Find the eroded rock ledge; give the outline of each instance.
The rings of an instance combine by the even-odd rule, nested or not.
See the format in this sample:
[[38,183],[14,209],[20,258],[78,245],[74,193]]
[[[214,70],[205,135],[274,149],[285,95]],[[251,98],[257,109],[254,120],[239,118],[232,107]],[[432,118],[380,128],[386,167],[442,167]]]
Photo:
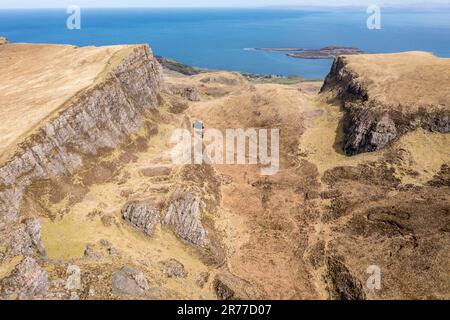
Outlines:
[[60,174],[72,173],[83,164],[83,158],[97,155],[103,148],[114,148],[119,144],[130,134],[142,126],[144,113],[157,105],[157,97],[163,85],[161,68],[147,45],[125,47],[117,52],[110,60],[103,73],[99,74],[94,83],[75,95],[59,108],[59,113],[54,115],[20,143],[13,156],[0,166],[0,227],[18,219],[18,213],[24,189],[35,179],[55,177]]
[[343,148],[346,154],[351,155],[379,150],[407,132],[420,128],[431,131],[446,133],[450,132],[450,96],[447,89],[450,82],[450,59],[441,59],[427,53],[419,52],[409,52],[397,54],[346,56],[336,58],[329,74],[325,80],[321,93],[331,93],[331,98],[337,98],[342,104],[345,110],[344,127],[345,140]]

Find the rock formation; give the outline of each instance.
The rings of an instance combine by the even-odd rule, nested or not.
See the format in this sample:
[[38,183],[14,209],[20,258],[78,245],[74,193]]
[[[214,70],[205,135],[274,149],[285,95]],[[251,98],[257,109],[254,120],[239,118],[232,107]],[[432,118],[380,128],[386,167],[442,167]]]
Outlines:
[[24,188],[30,184],[34,179],[53,177],[60,174],[73,172],[83,164],[83,157],[97,154],[101,148],[114,148],[130,134],[142,126],[142,117],[145,111],[155,107],[157,102],[157,96],[162,86],[160,68],[147,46],[137,46],[130,49],[129,53],[104,75],[103,79],[79,93],[65,104],[62,110],[48,121],[44,122],[36,133],[28,137],[20,144],[20,148],[0,168],[0,225],[16,220]]
[[15,294],[20,299],[30,299],[42,297],[42,296],[46,291],[48,287],[48,275],[32,257],[26,257],[14,270],[10,276],[2,280],[1,279],[2,295],[3,298],[12,298]]
[[121,269],[113,273],[111,281],[111,285],[113,293],[117,295],[122,295],[141,296],[145,294],[150,288],[144,275],[141,271],[129,266],[126,266]]
[[263,299],[264,295],[261,290],[256,287],[248,282],[228,272],[224,272],[217,275],[216,276],[213,281],[213,287],[216,293],[218,298],[222,300],[246,300]]
[[[11,44],[0,46],[2,121],[0,125],[0,299],[396,299],[448,298],[450,178],[449,135],[438,132],[448,132],[448,61],[428,54],[368,55],[338,58],[319,95],[320,82],[258,82],[230,72],[202,72],[187,76],[168,69],[162,71],[146,46],[87,47]],[[171,134],[175,128],[191,128],[194,119],[201,119],[208,128],[279,128],[282,135],[280,142],[280,170],[272,176],[261,176],[259,165],[173,164]],[[381,290],[368,287],[369,265],[381,271]],[[344,145],[347,154],[385,148],[380,152],[349,157],[340,153],[342,119],[346,131]],[[8,61],[15,58],[20,68],[11,68]],[[19,59],[33,53],[34,62]]]
[[170,278],[174,277],[177,278],[184,278],[188,275],[183,264],[175,259],[170,259],[164,263],[164,269],[163,271],[166,276]]
[[172,227],[174,231],[180,238],[199,246],[206,246],[208,243],[208,233],[204,228],[201,221],[201,214],[204,204],[202,203],[200,193],[195,189],[186,191],[182,191],[178,188],[173,195],[169,205],[167,213],[163,221],[163,225]]
[[344,120],[345,141],[343,146],[345,153],[349,155],[381,149],[404,134],[419,128],[431,131],[445,133],[450,132],[450,95],[447,88],[450,78],[450,59],[441,59],[426,53],[413,52],[398,54],[343,56],[336,58],[329,74],[326,78],[321,90],[322,93],[331,92],[332,96],[340,100],[346,113]]
[[151,203],[143,201],[133,201],[125,205],[122,210],[122,217],[127,221],[133,226],[138,229],[143,231],[146,235],[152,237],[155,225],[160,222],[160,213]]
[[342,262],[336,259],[332,258],[328,258],[327,262],[327,266],[329,279],[329,286],[330,296],[332,299],[345,300],[364,300],[366,297],[364,292],[363,287],[359,279],[352,275],[346,267]]
[[46,257],[46,253],[41,243],[40,228],[40,223],[38,219],[33,218],[29,218],[18,224],[10,225],[9,228],[4,230],[0,236],[0,241],[4,246],[9,254],[13,256],[31,256],[36,252],[42,256]]

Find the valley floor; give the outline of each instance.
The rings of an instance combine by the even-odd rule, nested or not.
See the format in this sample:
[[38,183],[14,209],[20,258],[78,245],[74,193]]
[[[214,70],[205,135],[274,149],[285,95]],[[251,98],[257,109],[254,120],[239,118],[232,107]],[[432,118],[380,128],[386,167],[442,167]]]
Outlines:
[[[321,82],[302,82],[287,85],[250,83],[239,74],[223,72],[203,73],[190,77],[166,71],[165,81],[173,94],[162,95],[159,110],[147,115],[153,130],[142,130],[135,134],[129,144],[96,160],[95,166],[55,185],[46,182],[34,188],[33,199],[43,207],[42,241],[51,262],[46,268],[51,278],[58,279],[65,271],[67,263],[80,266],[84,289],[77,291],[81,298],[116,298],[124,296],[110,291],[109,282],[115,271],[128,264],[143,272],[150,286],[147,298],[178,298],[201,299],[234,297],[283,299],[422,298],[449,298],[449,229],[450,187],[439,184],[450,161],[450,136],[418,130],[408,134],[384,150],[349,157],[342,153],[342,111],[340,106],[328,103],[326,97],[318,94]],[[207,128],[280,128],[281,170],[273,176],[261,176],[259,167],[251,165],[177,166],[170,161],[170,136],[175,128],[189,127],[195,119],[201,119]],[[164,213],[178,187],[195,183],[202,190],[206,207],[201,220],[210,240],[206,247],[199,248],[158,223],[151,238],[124,222],[120,212],[125,203],[134,200],[152,200]],[[373,265],[380,267],[383,285],[380,290],[367,289],[367,268]],[[166,276],[165,264],[174,258],[185,268],[185,276]],[[187,99],[183,93],[187,87],[198,93],[198,99]],[[49,291],[58,291],[54,282]],[[9,270],[15,265],[11,260]]]

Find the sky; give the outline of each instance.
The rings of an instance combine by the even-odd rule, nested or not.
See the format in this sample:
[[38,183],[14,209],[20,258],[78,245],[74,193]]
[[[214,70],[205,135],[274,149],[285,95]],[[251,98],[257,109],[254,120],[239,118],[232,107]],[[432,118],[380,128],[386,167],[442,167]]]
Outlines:
[[69,5],[77,5],[81,7],[253,7],[276,6],[356,6],[367,6],[371,4],[375,4],[383,6],[426,6],[430,6],[449,5],[450,0],[424,0],[420,1],[416,0],[69,0],[0,0],[0,8],[41,8],[66,7]]

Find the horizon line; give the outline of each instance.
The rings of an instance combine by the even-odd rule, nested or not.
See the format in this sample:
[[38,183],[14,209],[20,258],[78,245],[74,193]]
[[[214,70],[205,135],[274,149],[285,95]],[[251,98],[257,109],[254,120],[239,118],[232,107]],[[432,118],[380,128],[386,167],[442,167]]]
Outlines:
[[[133,6],[128,5],[122,6],[123,5],[111,6],[79,6],[83,8],[94,9],[278,9],[294,9],[317,8],[323,9],[340,8],[366,8],[368,5],[357,4],[351,5],[347,4],[339,5],[330,5],[323,4],[319,5],[274,5],[260,6],[256,5],[238,6],[235,5],[231,6],[197,6],[193,5],[187,6],[145,6],[139,5]],[[423,4],[411,3],[407,3],[403,4],[392,4],[378,5],[379,7],[386,8],[405,8],[412,9],[416,8],[421,9],[427,8],[431,9],[450,8],[450,3],[446,4],[440,3],[427,3]],[[53,7],[0,7],[0,10],[15,10],[19,9],[24,10],[34,10],[57,9],[65,9],[69,6],[57,6]]]

